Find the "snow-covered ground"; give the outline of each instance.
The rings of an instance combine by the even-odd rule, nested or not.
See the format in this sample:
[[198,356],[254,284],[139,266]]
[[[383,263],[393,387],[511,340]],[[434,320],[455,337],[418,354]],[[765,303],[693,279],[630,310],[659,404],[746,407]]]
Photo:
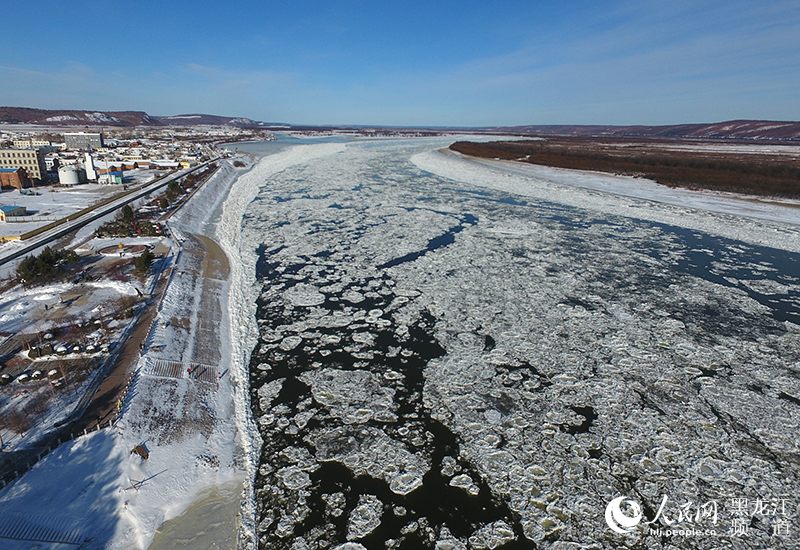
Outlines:
[[[165,247],[169,248],[171,243],[169,238],[161,237],[112,237],[102,238],[80,239],[79,237],[75,239],[78,243],[74,249],[78,254],[85,253],[99,253],[103,250],[109,248],[116,248],[120,245],[139,246],[147,246],[152,248],[160,243],[164,243]],[[103,252],[107,255],[118,255],[116,249],[113,253]],[[123,251],[123,256],[130,256],[132,253]]]
[[36,322],[37,317],[44,317],[45,306],[54,310],[60,307],[60,296],[69,292],[84,292],[90,299],[78,300],[67,308],[69,315],[77,321],[88,321],[93,315],[98,317],[104,303],[112,302],[123,296],[137,296],[136,289],[144,285],[110,280],[84,281],[78,286],[68,283],[59,283],[42,286],[26,287],[18,286],[4,293],[0,299],[0,331],[10,333],[18,332],[23,329],[28,333],[44,331],[52,327],[53,321]]
[[[6,357],[3,373],[15,378],[24,373],[30,375],[37,371],[45,374],[52,369],[60,370],[65,379],[59,387],[51,386],[47,377],[22,383],[15,381],[0,388],[0,418],[17,418],[14,427],[0,425],[3,453],[44,448],[46,436],[79,409],[83,396],[94,387],[95,373],[107,355],[109,345],[113,345],[132,320],[128,316],[117,318],[141,292],[146,292],[146,282],[101,279],[94,281],[84,281],[77,284],[61,283],[29,287],[18,285],[4,292],[0,302],[0,332],[9,336],[9,350],[18,349],[15,356]],[[31,361],[26,351],[26,342],[34,346],[50,343],[56,350],[63,345],[66,351],[35,358]],[[19,421],[21,413],[26,419]],[[76,352],[71,348],[80,345]]]
[[[18,514],[23,518],[47,503],[52,514],[40,521],[51,526],[57,520],[78,530],[81,539],[88,539],[87,548],[146,548],[159,526],[167,519],[181,514],[200,493],[218,484],[227,484],[244,476],[237,462],[236,428],[230,376],[225,376],[222,361],[226,348],[224,342],[208,342],[216,347],[217,361],[202,379],[188,377],[188,364],[209,363],[207,348],[191,344],[204,336],[205,320],[213,327],[228,330],[223,307],[225,284],[205,278],[199,248],[195,248],[181,255],[157,319],[147,353],[140,359],[133,387],[124,406],[122,417],[116,425],[63,445],[0,494],[0,514]],[[200,190],[191,200],[204,203],[205,209],[197,209],[207,218],[224,195],[237,173],[228,166],[212,188]],[[138,444],[144,444],[151,452],[147,461],[129,451]],[[33,300],[49,289],[40,289],[34,296],[27,292],[7,298],[13,300]],[[154,367],[170,360],[181,367],[166,374]],[[53,475],[70,477],[66,484],[54,480]],[[182,235],[180,220],[175,220],[177,234]],[[93,248],[104,245],[105,241],[91,242]],[[111,286],[119,283],[89,283]]]
[[[175,234],[185,245],[175,265],[176,274],[171,279],[145,353],[139,361],[133,390],[115,428],[117,432],[113,444],[126,460],[113,464],[119,471],[117,494],[120,517],[113,535],[102,546],[113,548],[146,548],[159,526],[165,521],[182,513],[200,493],[215,485],[229,483],[242,476],[237,460],[236,430],[230,377],[225,376],[224,345],[205,324],[215,329],[226,326],[221,304],[225,286],[207,278],[202,265],[202,249],[176,228]],[[147,460],[125,454],[138,444],[146,445],[150,454]],[[204,337],[215,352],[214,356],[196,342]],[[144,479],[151,480],[140,486],[134,484]],[[197,373],[205,371],[206,376],[197,379]],[[190,369],[195,370],[195,377],[190,376]],[[96,527],[90,523],[89,532]]]
[[[35,195],[22,194],[19,190],[7,190],[0,193],[0,203],[20,206],[24,206],[32,218],[61,218],[86,207],[111,195],[122,191],[121,186],[115,186],[92,184],[84,184],[73,188],[43,187],[32,189]],[[40,221],[0,223],[0,236],[7,235],[14,235],[35,229],[50,222],[45,220]]]
[[[122,185],[105,185],[93,183],[87,183],[70,187],[52,186],[37,187],[24,190],[36,194],[25,194],[16,189],[4,190],[0,194],[0,203],[22,206],[26,207],[30,215],[36,217],[63,217],[71,213],[82,209],[96,202],[123,191]],[[16,222],[0,224],[0,235],[12,234],[30,230],[42,224],[35,222]],[[151,171],[134,170],[126,173],[126,178],[130,177],[129,185],[138,185],[149,181],[162,174]]]
[[[659,143],[654,146],[660,149],[684,151],[723,153],[766,155],[765,154],[795,157],[800,157],[800,145],[751,144],[702,143],[682,143],[678,144],[668,143]],[[648,145],[653,146],[650,142]]]
[[[762,202],[728,194],[671,188],[646,179],[550,167],[511,161],[501,161],[472,158],[447,150],[436,150],[416,154],[412,160],[419,168],[442,177],[480,187],[542,200],[548,200],[595,211],[677,225],[760,245],[786,247],[790,250],[799,251],[800,211],[796,202],[787,201],[787,205]],[[741,217],[752,218],[756,220],[745,224],[739,223]]]
[[[65,444],[35,465],[30,471],[0,493],[0,515],[41,529],[56,528],[63,536],[70,524],[87,548],[147,548],[161,523],[179,516],[210,488],[243,482],[257,451],[246,428],[250,419],[246,398],[248,380],[245,362],[251,345],[241,339],[243,328],[253,323],[229,325],[227,311],[227,282],[201,277],[205,267],[192,244],[191,232],[214,234],[221,215],[226,225],[218,229],[228,251],[237,245],[244,197],[259,187],[268,175],[305,159],[306,155],[330,154],[344,146],[325,146],[317,153],[313,146],[297,148],[258,165],[237,182],[237,191],[222,214],[222,204],[234,179],[244,172],[224,162],[221,169],[170,221],[177,239],[185,244],[164,299],[147,352],[140,360],[137,377],[120,421],[116,425]],[[151,454],[146,462],[129,451],[138,444],[145,445]],[[190,378],[186,365],[194,366],[196,373],[208,368],[211,373],[198,380]],[[217,344],[205,342],[209,324],[218,340]],[[245,276],[235,260],[233,266],[234,281]],[[43,504],[54,513],[44,517],[33,513],[42,509]],[[245,298],[250,304],[252,296],[244,290],[233,299]],[[176,371],[169,367],[173,362],[184,365]],[[70,477],[64,484],[53,478]],[[240,314],[247,317],[248,305]]]

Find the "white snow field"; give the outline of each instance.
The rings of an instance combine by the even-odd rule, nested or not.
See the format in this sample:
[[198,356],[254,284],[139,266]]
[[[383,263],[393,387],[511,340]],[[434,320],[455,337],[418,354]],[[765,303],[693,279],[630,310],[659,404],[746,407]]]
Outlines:
[[[30,231],[85,208],[122,191],[122,186],[88,183],[74,186],[73,188],[50,186],[39,187],[29,190],[37,194],[22,194],[20,190],[3,190],[0,194],[0,203],[23,206],[27,209],[30,221],[24,221],[18,220],[14,222],[0,223],[0,236],[17,235]],[[128,185],[137,185],[156,178],[159,174],[149,171],[135,171],[126,172],[126,178],[133,180]],[[3,250],[19,245],[15,240],[0,245]]]
[[[800,231],[800,205],[795,201],[787,201],[786,205],[731,194],[666,187],[648,179],[558,168],[510,161],[498,161],[468,157],[448,149],[420,153],[411,160],[420,168],[440,176],[474,185],[540,199],[549,200],[597,211],[678,225],[765,246],[776,246],[779,241],[796,248]],[[740,216],[762,221],[754,232],[752,223],[743,226],[736,221]]]
[[[114,428],[102,430],[65,444],[41,461],[29,472],[0,493],[0,511],[18,518],[17,528],[27,526],[34,539],[57,524],[58,528],[50,534],[58,540],[70,532],[90,548],[144,548],[164,519],[178,514],[206,487],[231,478],[242,478],[242,469],[233,467],[236,430],[233,419],[230,383],[224,378],[213,391],[198,382],[142,376],[142,367],[153,361],[153,352],[141,358],[138,374],[124,408],[123,417]],[[186,345],[191,336],[176,334],[162,326],[175,315],[175,302],[197,309],[198,304],[184,298],[192,293],[197,281],[188,276],[173,278],[159,317],[157,336]],[[111,295],[136,293],[130,286],[112,282],[88,284],[107,286]],[[36,300],[50,291],[54,293],[65,289],[53,288],[38,289],[40,296],[7,295],[6,301]],[[147,462],[129,453],[138,443],[143,443],[152,451]],[[0,544],[23,548],[36,543],[32,540],[11,541],[0,538]],[[212,207],[206,196],[214,187],[210,185],[192,199]],[[221,171],[228,174],[220,189],[227,191],[235,174],[229,166]],[[196,420],[203,429],[182,420],[191,413],[204,417]],[[13,520],[3,521],[2,535],[14,530]],[[150,477],[154,476],[139,487],[137,483]],[[13,322],[4,315],[4,323]]]
[[[187,376],[185,365],[199,360],[191,344],[199,336],[197,319],[204,304],[195,298],[209,291],[197,258],[186,252],[176,264],[181,274],[172,278],[157,318],[147,352],[141,358],[120,419],[116,425],[66,443],[38,463],[26,474],[0,493],[0,515],[19,518],[17,536],[27,527],[29,539],[15,542],[0,538],[3,543],[26,549],[58,526],[49,536],[57,542],[70,532],[88,548],[146,548],[159,526],[166,520],[179,514],[202,492],[215,485],[243,478],[243,469],[238,465],[233,393],[230,377],[207,377],[201,381]],[[220,192],[226,192],[237,172],[226,165],[217,178],[193,197],[192,201],[206,204],[206,218],[212,213]],[[225,289],[221,284],[210,301],[217,304],[216,317],[227,328],[222,311]],[[183,365],[183,370],[169,375],[153,368],[167,360]],[[149,450],[149,458],[144,460],[130,450],[141,444]],[[13,534],[14,521],[4,520],[1,535]],[[224,341],[214,372],[223,372]],[[173,323],[178,315],[196,321],[179,327]],[[124,288],[112,288],[116,293],[129,291]]]

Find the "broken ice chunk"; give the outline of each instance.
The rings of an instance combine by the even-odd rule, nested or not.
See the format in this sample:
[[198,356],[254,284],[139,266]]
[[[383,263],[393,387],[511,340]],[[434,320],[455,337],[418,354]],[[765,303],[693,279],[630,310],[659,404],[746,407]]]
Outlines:
[[295,306],[305,306],[307,307],[319,305],[325,302],[325,295],[318,291],[318,289],[312,285],[304,284],[299,284],[283,292],[285,299]]
[[350,515],[348,524],[347,533],[348,539],[360,539],[368,535],[380,525],[383,508],[381,501],[373,495],[362,495],[357,506],[353,510]]
[[493,549],[498,548],[507,543],[515,540],[516,538],[512,529],[505,521],[500,520],[480,528],[469,539],[471,547],[477,549]]
[[283,339],[280,344],[280,348],[285,351],[289,351],[295,348],[302,343],[303,339],[299,336],[293,335],[294,336],[289,336]]
[[305,472],[296,466],[289,466],[278,471],[278,476],[286,488],[292,490],[298,490],[310,486],[311,484],[310,476]]
[[423,482],[421,474],[405,473],[393,478],[390,482],[390,490],[396,494],[406,495],[412,492],[421,486]]
[[449,485],[460,488],[464,490],[469,494],[473,496],[477,496],[480,491],[479,487],[474,483],[471,477],[465,474],[461,474],[452,478]]

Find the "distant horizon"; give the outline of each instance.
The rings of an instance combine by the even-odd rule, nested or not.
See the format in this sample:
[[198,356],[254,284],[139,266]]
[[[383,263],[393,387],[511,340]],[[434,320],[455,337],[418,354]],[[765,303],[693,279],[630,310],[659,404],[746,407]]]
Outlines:
[[[81,104],[106,112],[137,106],[148,113],[229,112],[263,121],[290,121],[296,125],[417,127],[421,126],[470,127],[525,125],[668,125],[700,120],[800,120],[800,55],[800,11],[795,0],[760,2],[711,0],[670,2],[619,0],[606,3],[508,0],[491,6],[476,0],[374,4],[356,0],[298,3],[242,1],[202,9],[185,0],[165,4],[144,0],[132,11],[126,5],[88,0],[77,2],[15,3],[7,8],[4,59],[0,64],[0,103],[58,109]],[[30,37],[30,21],[36,21],[36,40]]]
[[[763,122],[793,124],[800,123],[800,120],[780,119],[771,119],[737,118],[721,120],[697,120],[693,121],[685,120],[669,123],[646,123],[642,122],[624,123],[584,123],[580,122],[532,123],[525,123],[474,125],[415,124],[411,125],[396,124],[364,123],[357,122],[336,124],[318,123],[298,123],[289,121],[271,120],[260,120],[252,116],[222,112],[207,112],[191,111],[162,114],[152,113],[146,110],[133,108],[103,109],[67,107],[48,107],[24,105],[0,105],[1,108],[85,112],[122,113],[128,112],[132,113],[139,112],[158,118],[164,118],[186,116],[211,116],[227,118],[244,118],[270,125],[285,125],[299,127],[360,128],[400,128],[439,129],[478,129],[551,126],[580,127],[652,127],[690,125],[709,125],[738,122]],[[116,127],[110,124],[101,126]],[[76,127],[88,125],[75,124]],[[56,122],[52,126],[59,126]],[[1,122],[0,124],[13,124]]]

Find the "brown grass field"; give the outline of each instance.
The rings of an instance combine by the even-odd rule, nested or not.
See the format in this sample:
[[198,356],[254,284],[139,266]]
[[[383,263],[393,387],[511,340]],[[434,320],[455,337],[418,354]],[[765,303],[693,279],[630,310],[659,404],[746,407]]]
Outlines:
[[668,144],[688,145],[682,142],[648,141],[587,138],[549,138],[545,140],[503,141],[485,143],[457,142],[451,145],[450,149],[467,155],[485,158],[511,160],[555,167],[606,172],[615,174],[648,178],[667,186],[749,194],[753,195],[800,199],[800,146],[797,155],[775,153],[766,148],[763,153],[717,150],[676,150],[668,148]]

